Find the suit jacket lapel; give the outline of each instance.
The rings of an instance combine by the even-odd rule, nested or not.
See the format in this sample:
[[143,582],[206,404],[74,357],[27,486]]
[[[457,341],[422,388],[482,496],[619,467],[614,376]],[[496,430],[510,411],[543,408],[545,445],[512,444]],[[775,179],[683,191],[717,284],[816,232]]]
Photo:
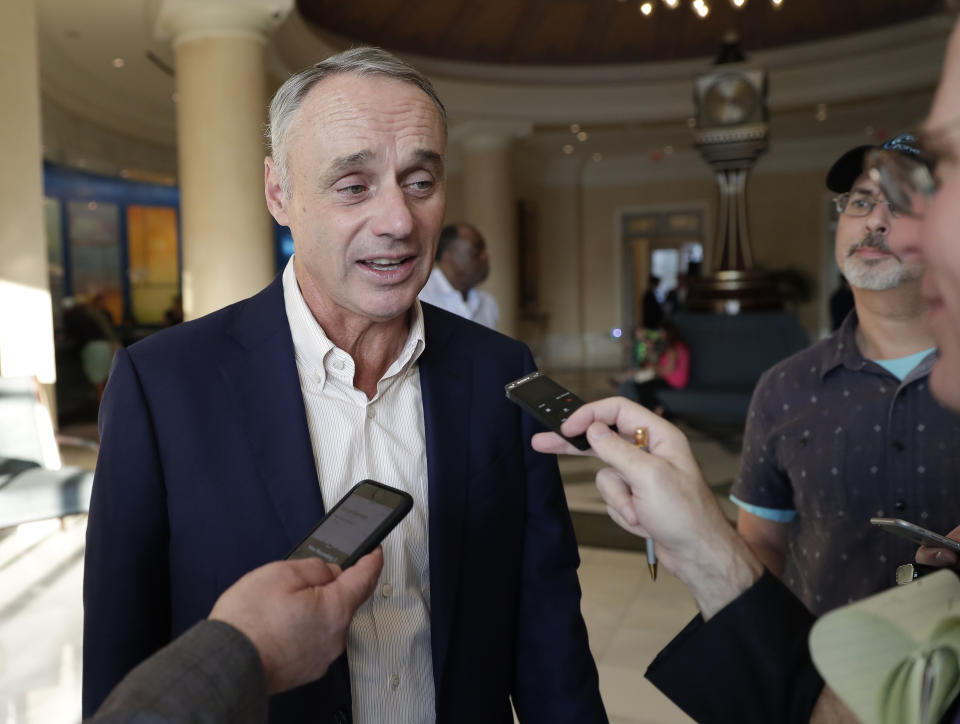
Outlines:
[[423,304],[426,344],[419,363],[424,416],[428,473],[429,519],[429,543],[431,594],[431,633],[435,689],[439,692],[454,614],[464,517],[467,503],[466,477],[469,472],[463,467],[471,434],[471,418],[473,360],[466,352],[456,346],[455,329],[435,308]]
[[[225,359],[222,370],[233,392],[240,418],[238,422],[246,432],[257,473],[268,492],[286,535],[285,545],[289,549],[304,536],[323,514],[323,506],[296,364],[292,339],[284,306],[282,280],[279,274],[266,289],[248,300],[238,311],[227,333],[241,346]],[[277,551],[278,557],[288,551]]]

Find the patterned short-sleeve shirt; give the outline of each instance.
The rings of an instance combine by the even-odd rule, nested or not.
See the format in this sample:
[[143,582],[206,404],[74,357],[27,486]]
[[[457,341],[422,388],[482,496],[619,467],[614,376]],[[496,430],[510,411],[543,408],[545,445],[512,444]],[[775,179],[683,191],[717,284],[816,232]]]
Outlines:
[[960,417],[940,405],[931,395],[927,379],[936,355],[931,353],[901,381],[882,366],[863,357],[855,343],[856,315],[852,314],[835,334],[777,364],[762,376],[755,390],[748,415],[740,469],[730,494],[739,505],[784,511],[789,526],[784,581],[816,615],[892,586],[897,564],[913,560],[917,545],[875,528],[869,522],[870,517],[898,517],[944,534],[960,524]]

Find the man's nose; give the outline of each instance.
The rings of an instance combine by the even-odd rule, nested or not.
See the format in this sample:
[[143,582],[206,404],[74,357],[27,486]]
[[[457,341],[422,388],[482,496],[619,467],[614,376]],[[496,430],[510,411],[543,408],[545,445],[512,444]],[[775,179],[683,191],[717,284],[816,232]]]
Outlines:
[[388,236],[396,238],[406,238],[412,233],[414,222],[409,205],[411,201],[399,185],[393,184],[382,188],[374,199],[375,209],[372,221],[372,232],[378,236]]
[[889,231],[892,218],[888,204],[878,202],[865,219],[866,226],[871,232],[885,235]]

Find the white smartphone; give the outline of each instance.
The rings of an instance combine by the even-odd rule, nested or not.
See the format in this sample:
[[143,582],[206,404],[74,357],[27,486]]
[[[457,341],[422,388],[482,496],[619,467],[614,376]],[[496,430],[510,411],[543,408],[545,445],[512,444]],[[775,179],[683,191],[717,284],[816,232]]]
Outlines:
[[871,518],[870,522],[884,530],[925,546],[946,548],[960,554],[960,541],[954,540],[921,527],[915,524],[901,519],[887,518]]

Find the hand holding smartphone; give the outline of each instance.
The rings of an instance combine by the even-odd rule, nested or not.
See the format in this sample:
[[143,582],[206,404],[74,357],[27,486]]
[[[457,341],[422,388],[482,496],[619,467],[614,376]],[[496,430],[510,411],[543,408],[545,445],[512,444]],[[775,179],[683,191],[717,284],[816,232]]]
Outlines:
[[408,493],[371,480],[364,480],[354,486],[286,557],[290,560],[315,556],[346,569],[375,548],[412,508],[413,500]]

